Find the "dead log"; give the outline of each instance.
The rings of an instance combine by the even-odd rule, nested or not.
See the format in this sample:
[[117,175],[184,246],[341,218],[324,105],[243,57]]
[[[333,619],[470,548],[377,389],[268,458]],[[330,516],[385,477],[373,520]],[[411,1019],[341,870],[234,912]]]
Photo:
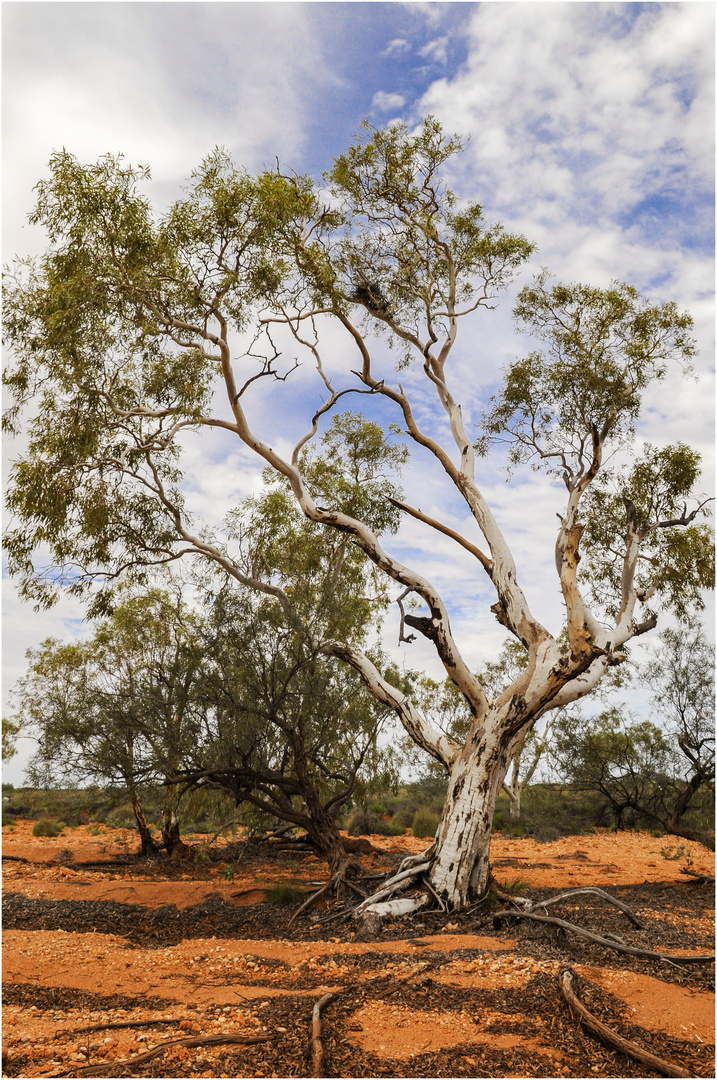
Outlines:
[[311,1043],[312,1051],[312,1077],[323,1077],[324,1051],[321,1035],[321,1009],[336,997],[337,993],[333,992],[324,995],[316,1001],[313,1008],[312,1015]]
[[615,1048],[637,1061],[667,1077],[691,1077],[692,1073],[684,1069],[674,1062],[660,1058],[644,1050],[636,1044],[625,1039],[595,1017],[578,998],[573,988],[573,982],[576,977],[572,968],[568,966],[562,969],[559,976],[559,985],[561,992],[571,1011],[582,1023],[585,1027],[607,1045]]
[[530,911],[513,909],[497,912],[493,918],[493,925],[497,930],[501,927],[503,919],[512,918],[524,918],[541,923],[557,926],[599,944],[617,951],[644,958],[660,960],[673,963],[715,963],[715,955],[707,955],[691,956],[664,954],[654,951],[636,948],[596,934],[565,920],[554,917],[538,915]]
[[67,1077],[96,1074],[99,1070],[116,1069],[126,1066],[132,1066],[149,1061],[165,1052],[169,1048],[173,1046],[186,1046],[190,1047],[210,1045],[237,1044],[243,1044],[250,1045],[269,1041],[275,1036],[271,1035],[251,1036],[227,1033],[225,1034],[168,1040],[148,1051],[133,1058],[99,1063],[71,1069],[66,1072],[53,1074],[57,1077]]

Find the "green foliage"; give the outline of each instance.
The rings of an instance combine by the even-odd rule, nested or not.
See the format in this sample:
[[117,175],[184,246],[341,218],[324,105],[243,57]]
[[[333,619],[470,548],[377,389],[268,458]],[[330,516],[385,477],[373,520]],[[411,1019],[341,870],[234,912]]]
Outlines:
[[579,790],[595,793],[618,827],[660,824],[666,831],[695,839],[712,847],[714,843],[714,807],[712,798],[700,798],[700,789],[706,787],[698,772],[685,779],[685,769],[668,734],[649,721],[637,721],[611,709],[589,719],[575,715],[564,715],[557,723],[553,754],[562,775]]
[[582,285],[551,285],[545,271],[518,296],[515,314],[522,329],[545,342],[545,352],[533,352],[509,365],[503,391],[493,399],[477,449],[486,452],[492,440],[509,441],[511,465],[528,462],[560,478],[570,492],[581,498],[583,560],[580,574],[608,615],[614,615],[620,604],[627,544],[633,534],[642,549],[637,581],[638,596],[658,598],[681,616],[692,607],[701,605],[700,591],[714,583],[714,564],[710,529],[694,521],[706,511],[706,503],[693,500],[693,510],[687,511],[699,474],[699,455],[684,444],[657,449],[646,444],[640,456],[624,455],[622,466],[613,455],[611,467],[604,469],[603,459],[608,440],[613,450],[632,448],[642,394],[648,385],[663,378],[673,362],[688,367],[694,354],[691,317],[671,303],[656,306],[641,298],[635,288],[615,281],[605,291]]
[[508,366],[503,392],[493,400],[493,410],[484,418],[487,437],[510,437],[512,462],[535,460],[559,475],[569,487],[585,473],[594,445],[585,439],[591,432],[609,434],[619,444],[634,434],[634,423],[639,411],[641,392],[652,382],[663,378],[671,361],[688,365],[695,353],[691,318],[671,303],[658,306],[642,299],[635,288],[616,281],[606,290],[583,285],[550,285],[550,275],[544,270],[531,285],[521,289],[514,312],[520,328],[546,344],[545,352],[534,352]]
[[517,877],[515,878],[505,880],[499,885],[502,891],[511,895],[520,896],[525,894],[530,888],[530,884]]
[[268,892],[267,899],[268,903],[278,906],[292,906],[297,904],[304,899],[304,894],[302,890],[294,886],[282,884],[274,887]]
[[440,821],[440,817],[428,808],[422,808],[415,813],[411,826],[414,837],[421,838],[433,837]]
[[14,756],[17,752],[15,744],[16,739],[22,729],[22,724],[20,720],[12,721],[4,716],[2,719],[2,756],[3,760],[8,760]]
[[220,877],[225,880],[229,881],[233,881],[235,872],[235,868],[233,864],[226,864],[220,872]]
[[61,834],[65,826],[63,823],[56,822],[47,818],[42,818],[37,821],[33,827],[32,834],[38,837],[55,837]]
[[390,824],[383,819],[379,814],[372,812],[367,813],[361,810],[353,814],[349,820],[347,829],[349,836],[386,835],[392,835]]
[[[485,226],[480,205],[470,201],[457,210],[455,197],[441,179],[441,167],[464,148],[458,137],[445,137],[437,121],[429,116],[414,134],[402,123],[378,130],[365,123],[355,144],[337,158],[328,178],[332,193],[351,225],[333,251],[333,261],[345,300],[364,309],[374,322],[411,331],[428,303],[434,308],[436,333],[446,328],[447,319],[440,313],[460,305],[469,308],[484,301],[481,285],[497,290],[505,287],[520,264],[529,256],[533,247],[521,236],[507,235],[499,225]],[[401,347],[401,335],[389,336],[389,342]]]
[[689,864],[693,863],[693,858],[689,849],[683,842],[676,845],[666,845],[660,848],[660,854],[665,860],[672,861],[684,860]]
[[604,470],[586,494],[583,505],[585,521],[584,544],[586,555],[583,572],[595,595],[608,614],[615,615],[629,537],[632,531],[640,543],[640,558],[635,579],[639,596],[659,598],[682,619],[705,606],[701,592],[714,586],[714,547],[711,527],[695,522],[696,516],[707,511],[705,502],[688,513],[686,509],[700,474],[700,456],[683,442],[657,449],[648,443],[625,469],[611,468]]

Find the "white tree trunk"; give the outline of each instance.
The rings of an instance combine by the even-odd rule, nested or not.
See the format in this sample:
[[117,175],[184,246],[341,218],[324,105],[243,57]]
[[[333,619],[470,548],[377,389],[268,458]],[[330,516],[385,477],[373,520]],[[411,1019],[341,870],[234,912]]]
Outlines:
[[520,820],[521,812],[521,805],[522,785],[518,785],[509,793],[511,800],[510,811],[509,811],[511,819],[516,821]]
[[486,892],[490,871],[489,854],[493,817],[497,795],[501,787],[507,766],[506,755],[495,732],[482,740],[470,753],[468,743],[453,765],[443,815],[436,836],[437,848],[429,878],[432,889],[452,908],[461,908]]

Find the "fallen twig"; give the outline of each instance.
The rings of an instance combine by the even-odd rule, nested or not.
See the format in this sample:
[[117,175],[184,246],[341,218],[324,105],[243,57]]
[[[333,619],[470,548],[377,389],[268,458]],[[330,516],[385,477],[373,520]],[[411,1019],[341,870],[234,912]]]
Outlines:
[[636,1044],[625,1039],[600,1021],[580,1002],[573,989],[574,971],[569,966],[562,969],[559,976],[559,984],[561,992],[572,1012],[578,1016],[586,1028],[607,1044],[616,1048],[630,1057],[668,1077],[689,1077],[693,1074],[674,1062],[660,1058],[644,1050]]
[[208,1045],[237,1044],[253,1044],[270,1041],[274,1035],[250,1036],[226,1033],[224,1034],[169,1040],[162,1043],[150,1050],[133,1058],[99,1063],[84,1067],[73,1068],[63,1073],[53,1074],[58,1077],[67,1077],[93,1073],[110,1068],[114,1069],[126,1066],[132,1066],[149,1061],[160,1055],[167,1049],[173,1046],[186,1046],[190,1047]]
[[646,929],[644,925],[627,904],[598,887],[587,886],[569,890],[539,902],[530,904],[528,909],[534,911],[540,908],[545,908],[568,898],[580,895],[595,895],[605,900],[620,909],[637,928]]
[[324,995],[315,1002],[312,1013],[311,1043],[312,1049],[312,1077],[323,1077],[323,1062],[324,1054],[323,1043],[321,1037],[321,1020],[320,1013],[322,1008],[337,996],[337,992],[331,992]]
[[131,1028],[178,1024],[189,1018],[185,1017],[177,1017],[179,1018],[128,1021],[124,1022],[108,1023],[104,1023],[78,1028],[59,1030],[55,1033],[55,1037],[87,1033],[103,1030]]
[[617,951],[649,959],[655,959],[673,963],[715,963],[715,955],[708,955],[690,956],[665,954],[622,944],[584,929],[565,920],[554,917],[542,916],[529,911],[514,909],[497,912],[493,917],[494,927],[499,928],[503,918],[526,918],[538,922],[557,926]]
[[[354,982],[336,991],[328,992],[315,1002],[312,1012],[311,1041],[312,1053],[312,1077],[323,1077],[323,1058],[324,1052],[321,1025],[321,1010],[334,999],[360,987],[364,991],[371,986],[387,980],[392,977],[383,975],[363,982]],[[393,985],[382,996],[387,997],[393,994],[407,982],[429,969],[441,966],[441,964],[422,963],[418,965],[407,975],[398,980],[393,980]]]
[[[698,879],[696,883],[701,884],[709,883],[715,885],[715,877],[711,875],[696,871],[686,867],[680,867],[680,873]],[[690,882],[693,884],[696,882]]]

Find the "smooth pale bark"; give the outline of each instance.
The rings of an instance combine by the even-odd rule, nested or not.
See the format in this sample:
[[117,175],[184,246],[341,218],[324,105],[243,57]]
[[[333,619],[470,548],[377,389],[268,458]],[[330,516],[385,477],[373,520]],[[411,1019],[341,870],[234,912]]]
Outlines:
[[394,917],[399,917],[411,914],[415,911],[418,910],[428,902],[429,898],[427,894],[424,893],[415,898],[409,898],[370,904],[361,910],[363,914],[371,914],[376,915],[382,918],[389,916]]
[[438,896],[452,908],[459,909],[468,905],[471,899],[483,895],[487,890],[490,872],[489,856],[493,817],[497,795],[501,787],[507,766],[507,751],[500,738],[499,729],[494,725],[475,746],[470,739],[452,767],[442,818],[436,834],[436,852],[428,880]]

